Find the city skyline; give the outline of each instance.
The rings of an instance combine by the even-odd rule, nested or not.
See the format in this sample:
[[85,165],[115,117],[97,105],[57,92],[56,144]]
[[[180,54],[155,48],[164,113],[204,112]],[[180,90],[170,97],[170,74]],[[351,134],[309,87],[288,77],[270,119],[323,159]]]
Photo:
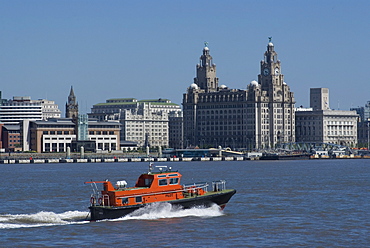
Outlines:
[[[0,1],[0,16],[2,35],[0,42],[2,49],[0,60],[0,76],[3,98],[10,99],[14,96],[29,96],[33,99],[46,99],[55,101],[63,112],[70,88],[73,85],[81,113],[89,113],[93,105],[111,98],[133,97],[140,99],[166,98],[181,106],[183,94],[193,81],[197,64],[205,42],[207,41],[217,68],[219,83],[235,89],[245,89],[252,80],[256,80],[260,71],[259,65],[270,36],[284,66],[282,73],[295,96],[297,106],[309,106],[309,89],[322,87],[331,89],[330,108],[348,110],[352,107],[363,106],[369,100],[367,94],[369,87],[364,75],[367,70],[366,55],[370,49],[365,43],[369,36],[366,15],[370,9],[370,5],[365,1],[348,2],[344,1],[303,2],[283,1],[277,5],[274,1],[257,2],[253,1],[200,1],[173,2],[169,1],[152,2],[148,1],[111,1],[109,5],[99,1],[75,1],[71,4],[65,1]],[[356,78],[356,83],[351,82]]]

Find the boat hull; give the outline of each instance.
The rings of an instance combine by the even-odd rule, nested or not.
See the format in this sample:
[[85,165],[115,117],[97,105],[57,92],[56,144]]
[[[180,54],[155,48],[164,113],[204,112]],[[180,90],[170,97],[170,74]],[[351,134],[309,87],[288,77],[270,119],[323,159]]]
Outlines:
[[[223,209],[230,199],[237,191],[233,189],[214,192],[209,192],[204,195],[199,196],[187,197],[182,199],[170,201],[164,201],[175,206],[180,206],[185,209],[191,208],[196,206],[200,206],[209,207],[215,204],[219,205]],[[97,206],[90,206],[90,216],[92,221],[107,219],[114,219],[122,217],[129,214],[138,209],[146,206],[150,204],[140,204],[136,205],[119,207]]]

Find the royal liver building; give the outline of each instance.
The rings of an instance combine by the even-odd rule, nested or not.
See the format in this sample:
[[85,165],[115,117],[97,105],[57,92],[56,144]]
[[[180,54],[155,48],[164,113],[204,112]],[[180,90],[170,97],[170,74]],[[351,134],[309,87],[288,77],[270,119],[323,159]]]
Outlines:
[[281,73],[281,65],[277,58],[277,54],[274,50],[274,47],[270,40],[265,53],[265,58],[261,63],[261,73],[258,78],[258,82],[254,81],[246,89],[230,89],[224,85],[218,86],[219,80],[216,76],[216,66],[213,62],[207,43],[204,48],[199,63],[196,67],[196,76],[193,83],[187,90],[183,97],[184,131],[184,146],[214,147],[249,148],[266,148],[273,147],[279,143],[295,141],[294,130],[294,98]]
[[216,76],[216,65],[213,63],[209,48],[206,45],[200,58],[200,62],[196,67],[196,76],[193,83],[187,90],[183,97],[184,133],[184,143],[185,147],[219,147],[217,146],[236,148],[247,146],[246,137],[246,90],[229,89],[226,85],[218,85],[219,80]]
[[248,86],[247,115],[247,135],[248,139],[252,139],[255,148],[272,148],[280,143],[295,142],[295,114],[294,110],[295,104],[294,97],[289,87],[284,81],[284,75],[281,73],[282,69],[281,63],[278,59],[271,39],[267,46],[267,50],[264,55],[264,60],[261,61],[260,73],[258,76],[258,82],[254,81]]

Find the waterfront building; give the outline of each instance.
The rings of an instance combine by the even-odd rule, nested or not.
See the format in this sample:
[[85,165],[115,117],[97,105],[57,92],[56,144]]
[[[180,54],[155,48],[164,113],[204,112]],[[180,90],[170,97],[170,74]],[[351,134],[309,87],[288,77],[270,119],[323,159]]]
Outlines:
[[361,148],[365,148],[370,149],[370,121],[369,119],[364,121],[359,121],[358,124],[357,128],[358,130],[358,147]]
[[294,97],[289,87],[284,81],[281,64],[277,58],[277,54],[274,50],[274,46],[270,39],[263,60],[260,65],[261,72],[258,77],[258,82],[253,80],[246,90],[242,89],[230,89],[224,85],[219,86],[219,80],[216,76],[216,68],[207,45],[203,48],[203,53],[200,58],[200,62],[196,67],[196,77],[183,96],[184,128],[184,146],[216,147],[221,146],[234,148],[267,148],[283,142],[291,142],[295,140],[294,113]]
[[358,146],[361,147],[365,147],[369,149],[370,149],[370,131],[369,127],[370,119],[370,101],[367,101],[367,102],[364,107],[352,108],[350,110],[356,111],[360,118],[359,117],[358,128]]
[[57,104],[53,101],[47,100],[45,99],[33,100],[28,96],[24,97],[14,96],[13,99],[7,101],[0,105],[0,121],[9,125],[13,124],[17,125],[24,120],[46,120],[49,118],[59,118],[61,114]]
[[260,64],[260,73],[258,76],[258,82],[252,81],[248,87],[247,116],[247,138],[252,141],[256,148],[274,148],[277,144],[295,142],[295,101],[294,96],[289,87],[284,80],[284,76],[282,73],[282,65],[278,57],[270,38],[264,57]]
[[182,111],[174,111],[170,113],[169,114],[169,128],[168,126],[169,134],[169,147],[177,149],[179,149],[183,148],[183,116]]
[[14,98],[7,103],[0,106],[0,121],[9,125],[19,125],[20,122],[24,120],[42,120],[42,107],[40,103],[31,102],[30,97],[22,97],[21,102],[19,97],[12,97]]
[[360,119],[361,122],[365,122],[370,119],[370,101],[367,101],[367,102],[364,107],[351,108],[350,110],[353,110],[357,112],[358,115],[359,113]]
[[42,108],[42,119],[45,120],[49,119],[50,118],[60,118],[61,116],[61,111],[58,106],[59,105],[55,104],[55,101],[53,101],[45,99],[41,99],[37,100],[32,101],[36,103],[38,102],[41,104]]
[[100,103],[93,105],[93,108],[91,108],[91,113],[88,114],[89,118],[95,118],[101,121],[108,120],[120,120],[120,115],[122,111],[127,109],[132,110],[139,109],[141,104],[146,104],[150,108],[147,110],[154,113],[159,112],[169,113],[175,111],[181,111],[181,107],[177,104],[173,103],[168,99],[162,99],[138,100],[134,98],[115,98],[113,99],[109,99],[104,103]]
[[174,118],[169,118],[170,115],[181,115],[181,107],[167,99],[138,100],[134,98],[116,98],[112,99],[108,99],[105,103],[99,103],[94,105],[89,116],[91,118],[96,118],[101,121],[106,120],[112,120],[119,121],[122,125],[121,135],[120,139],[122,143],[135,142],[140,147],[152,146],[157,147],[168,147],[170,144],[170,140],[174,140],[176,138],[170,138],[170,134],[178,135],[178,131],[169,133],[170,125],[175,128],[176,124],[171,125],[169,121],[174,120],[176,123],[178,120]]
[[331,143],[353,147],[357,145],[357,124],[358,116],[355,111],[333,110],[315,110],[311,111],[296,111],[296,142],[314,142]]
[[[296,109],[296,142],[305,142],[330,143],[352,147],[357,146],[358,141],[357,136],[357,129],[358,115],[355,111],[333,110],[327,109],[330,104],[318,104],[310,102],[310,106],[316,107],[308,110],[300,108]],[[309,96],[311,101],[324,102],[316,97]],[[316,95],[319,90],[315,90],[310,93]],[[330,97],[328,96],[322,95],[322,98]]]
[[[72,118],[56,118],[54,119],[50,119],[46,121],[41,120],[37,121],[30,121],[29,129],[30,133],[30,149],[37,152],[66,152],[66,148],[71,145],[73,141],[77,140],[76,125]],[[95,119],[88,119],[88,140],[95,141],[95,150],[105,150],[110,151],[119,149],[120,139],[120,124],[116,122],[100,122]]]
[[125,141],[129,141],[137,143],[139,147],[169,147],[169,117],[168,113],[163,112],[159,111],[153,112],[151,110],[150,103],[141,103],[134,109],[126,109],[122,110],[120,119],[121,125],[121,139]]
[[33,100],[28,96],[23,97],[15,96],[11,99],[6,101],[3,99],[0,106],[0,122],[4,123],[2,130],[6,134],[2,136],[3,148],[10,150],[19,149],[28,150],[29,146],[27,135],[28,135],[28,122],[34,120],[46,120],[50,118],[60,118],[61,113],[56,102],[44,99]]
[[183,120],[184,138],[183,145],[186,147],[198,147],[202,148],[209,147],[216,147],[220,146],[238,148],[247,146],[246,133],[246,108],[247,94],[246,90],[230,89],[225,85],[218,85],[219,81],[216,75],[216,66],[210,53],[207,43],[203,49],[203,53],[200,58],[200,63],[196,65],[196,76],[187,91],[183,96]]
[[7,125],[1,124],[0,126],[2,135],[0,135],[1,139],[1,146],[4,150],[2,151],[6,151],[13,152],[17,150],[21,150],[21,139],[20,126],[18,125]]

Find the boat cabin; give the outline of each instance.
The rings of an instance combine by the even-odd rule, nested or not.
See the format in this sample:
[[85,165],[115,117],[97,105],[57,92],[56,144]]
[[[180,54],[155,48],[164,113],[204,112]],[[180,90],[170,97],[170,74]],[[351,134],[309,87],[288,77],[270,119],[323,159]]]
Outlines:
[[110,206],[124,206],[129,205],[144,204],[162,201],[176,200],[183,198],[183,187],[180,183],[182,175],[178,172],[169,170],[165,171],[153,172],[151,170],[147,173],[139,176],[134,187],[126,187],[127,185],[126,181],[118,181],[115,188],[110,181],[103,181],[104,189],[101,193],[102,198],[100,201],[101,205]]

